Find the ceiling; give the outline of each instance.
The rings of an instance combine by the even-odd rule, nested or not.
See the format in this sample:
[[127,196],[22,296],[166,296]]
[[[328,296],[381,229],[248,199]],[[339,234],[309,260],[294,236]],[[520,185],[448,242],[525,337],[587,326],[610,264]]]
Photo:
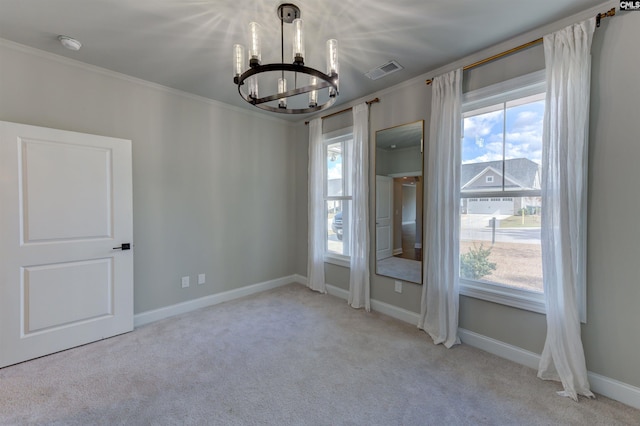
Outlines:
[[[235,43],[246,44],[249,21],[261,22],[263,33],[263,63],[280,62],[280,22],[275,12],[280,0],[0,0],[0,37],[39,49],[228,104],[260,111],[240,99],[233,81],[232,66],[232,48]],[[526,1],[498,0],[404,0],[400,2],[385,0],[296,0],[304,21],[306,49],[305,64],[325,71],[325,40],[332,38],[339,40],[340,79],[340,95],[334,107],[409,79],[487,47],[599,4],[601,0],[548,0]],[[374,81],[363,75],[368,71],[391,60],[399,62],[405,69]],[[56,39],[61,33],[75,38],[82,42],[82,49],[76,52],[64,49]],[[280,118],[299,120],[302,116],[279,114]],[[290,53],[285,38],[285,60]]]

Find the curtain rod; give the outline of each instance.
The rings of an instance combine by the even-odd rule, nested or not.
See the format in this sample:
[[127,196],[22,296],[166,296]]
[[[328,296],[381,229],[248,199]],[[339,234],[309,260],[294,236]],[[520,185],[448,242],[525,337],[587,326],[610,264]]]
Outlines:
[[[349,107],[342,110],[337,111],[322,117],[319,118],[324,119],[346,112],[350,111],[354,108],[353,107]],[[380,99],[376,97],[376,98],[373,99],[365,102],[367,105],[371,105],[371,104],[380,102]],[[308,125],[310,121],[305,121],[305,125]]]
[[[527,48],[531,46],[536,45],[543,42],[543,38],[538,38],[538,39],[525,43],[521,45],[478,61],[463,67],[463,71],[465,71],[495,60]],[[598,13],[596,16],[596,26],[599,28],[601,20],[607,17],[615,16],[616,8],[612,8],[608,11],[603,13]],[[425,81],[427,85],[431,85],[433,80],[429,79]]]

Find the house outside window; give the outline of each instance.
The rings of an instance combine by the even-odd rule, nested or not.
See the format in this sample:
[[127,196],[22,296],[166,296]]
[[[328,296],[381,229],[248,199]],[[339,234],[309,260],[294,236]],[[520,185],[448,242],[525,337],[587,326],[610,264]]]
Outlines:
[[463,131],[461,159],[460,285],[462,294],[539,312],[545,312],[543,293],[541,243],[541,175],[542,131],[545,99],[544,72],[539,72],[465,94],[463,102]]
[[350,128],[330,133],[324,135],[325,166],[324,171],[324,196],[326,215],[325,261],[341,265],[348,266],[349,258],[350,223],[351,205],[352,201],[351,182],[350,146],[352,142],[352,132]]

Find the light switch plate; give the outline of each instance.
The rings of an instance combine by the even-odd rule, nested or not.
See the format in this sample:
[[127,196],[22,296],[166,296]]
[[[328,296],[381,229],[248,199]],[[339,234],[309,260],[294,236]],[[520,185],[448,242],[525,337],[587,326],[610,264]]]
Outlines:
[[205,284],[206,280],[206,277],[204,273],[202,273],[198,275],[198,285],[200,285]]
[[181,282],[182,288],[186,288],[189,287],[190,283],[190,281],[189,276],[184,276],[186,277],[182,277]]
[[400,293],[402,293],[402,281],[395,280],[395,292]]

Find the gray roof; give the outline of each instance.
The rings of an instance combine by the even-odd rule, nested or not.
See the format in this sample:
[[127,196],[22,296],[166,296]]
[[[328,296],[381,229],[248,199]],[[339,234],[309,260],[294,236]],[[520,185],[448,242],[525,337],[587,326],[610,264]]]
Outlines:
[[[504,167],[505,177],[515,182],[522,188],[538,188],[539,184],[536,179],[540,169],[540,165],[526,158],[517,158],[515,159],[508,159],[504,161]],[[461,164],[461,187],[464,187],[467,183],[486,169],[490,167],[502,174],[503,168],[503,161],[492,161],[488,162]]]

